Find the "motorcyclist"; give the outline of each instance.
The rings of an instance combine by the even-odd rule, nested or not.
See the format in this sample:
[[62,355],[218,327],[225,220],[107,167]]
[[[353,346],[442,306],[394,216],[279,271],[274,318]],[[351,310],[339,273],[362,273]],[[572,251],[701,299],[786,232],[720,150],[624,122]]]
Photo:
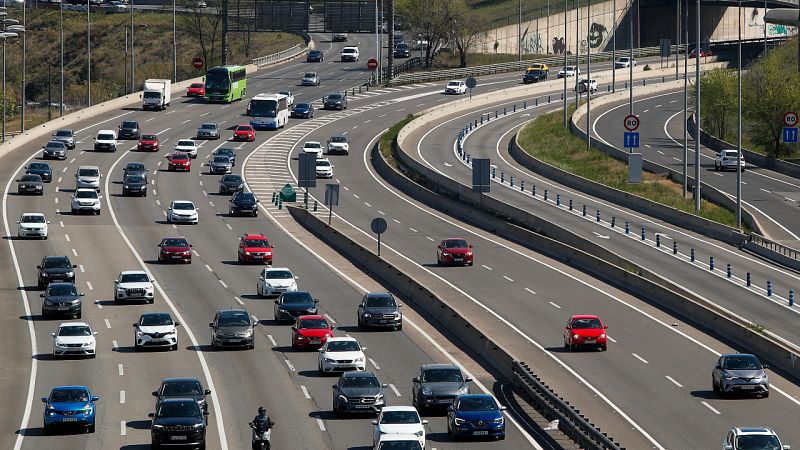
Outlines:
[[262,432],[273,427],[275,424],[269,417],[265,408],[263,406],[258,408],[258,414],[251,423],[254,429],[258,432]]

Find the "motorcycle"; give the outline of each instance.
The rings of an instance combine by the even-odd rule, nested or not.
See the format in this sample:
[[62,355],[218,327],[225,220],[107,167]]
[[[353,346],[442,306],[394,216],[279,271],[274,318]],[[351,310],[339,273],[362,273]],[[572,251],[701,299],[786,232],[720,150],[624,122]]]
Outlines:
[[269,427],[265,429],[258,429],[255,424],[252,422],[249,424],[252,429],[252,450],[269,450],[271,447],[270,441],[271,435],[271,431],[273,427]]

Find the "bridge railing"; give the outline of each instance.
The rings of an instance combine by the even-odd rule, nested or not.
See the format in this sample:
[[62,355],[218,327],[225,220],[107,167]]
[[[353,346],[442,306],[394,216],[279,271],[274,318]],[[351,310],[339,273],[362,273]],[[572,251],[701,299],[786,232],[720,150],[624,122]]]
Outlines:
[[257,66],[259,68],[293,58],[298,55],[306,51],[307,47],[307,44],[298,44],[290,48],[273,54],[258,58],[252,59],[252,64]]

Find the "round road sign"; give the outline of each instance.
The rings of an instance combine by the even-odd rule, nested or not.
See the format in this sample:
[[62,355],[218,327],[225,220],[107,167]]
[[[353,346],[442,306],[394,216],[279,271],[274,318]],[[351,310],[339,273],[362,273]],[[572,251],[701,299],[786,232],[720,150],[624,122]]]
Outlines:
[[204,62],[203,58],[199,57],[194,57],[192,61],[192,64],[195,69],[200,69],[204,66]]
[[387,230],[387,223],[384,219],[379,217],[372,220],[371,225],[371,229],[374,233],[379,234],[381,234]]
[[631,132],[637,130],[640,124],[639,118],[635,115],[629,115],[624,118],[624,128]]
[[367,63],[367,66],[369,70],[373,70],[377,69],[378,65],[378,61],[374,58],[370,58]]
[[793,127],[797,126],[798,118],[797,113],[793,112],[786,112],[783,117],[783,120],[784,124],[788,127]]
[[465,80],[465,82],[466,86],[470,89],[472,89],[476,87],[477,85],[477,81],[474,77],[470,77]]

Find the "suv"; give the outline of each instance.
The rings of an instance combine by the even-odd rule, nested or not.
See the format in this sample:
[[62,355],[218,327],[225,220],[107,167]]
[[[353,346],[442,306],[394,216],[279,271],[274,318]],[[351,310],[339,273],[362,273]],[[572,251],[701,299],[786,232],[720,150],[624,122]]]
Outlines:
[[63,386],[53,388],[48,397],[42,397],[41,400],[45,405],[43,416],[43,431],[45,435],[50,434],[52,429],[56,426],[83,426],[90,434],[95,431],[95,417],[96,409],[95,404],[100,398],[91,394],[87,386]]
[[127,120],[122,122],[118,129],[119,129],[118,134],[119,139],[134,139],[138,140],[141,135],[140,129],[138,121],[132,120]]
[[154,292],[153,281],[145,271],[122,271],[114,282],[115,287],[114,292],[114,298],[115,302],[138,299],[144,300],[151,305],[154,301]]
[[442,364],[424,364],[420,367],[418,376],[413,378],[412,395],[413,405],[419,410],[428,407],[438,406],[449,407],[458,395],[470,394],[469,384],[473,379],[464,377],[460,369],[456,365]]
[[100,215],[101,207],[99,196],[96,190],[92,188],[79,188],[74,192],[71,204],[71,210],[72,214],[78,214],[79,212],[88,211],[94,213],[92,214]]
[[182,445],[204,449],[206,444],[206,417],[209,413],[200,408],[197,401],[191,397],[165,399],[157,404],[156,412],[147,414],[152,419],[151,434],[151,440],[152,448],[160,448],[161,444],[174,445],[177,441]]
[[137,322],[132,325],[135,330],[134,341],[134,347],[136,351],[140,351],[143,347],[166,347],[172,350],[177,350],[178,344],[177,328],[181,323],[173,321],[170,315],[164,312],[152,312],[142,314]]
[[213,123],[203,123],[198,127],[196,137],[197,135],[197,139],[220,139],[220,132],[217,124]]
[[591,93],[596,93],[598,86],[597,79],[581,79],[575,88],[577,92],[582,93],[586,92],[589,88],[591,91]]
[[65,160],[67,156],[67,152],[68,148],[65,143],[57,140],[52,140],[42,147],[43,152],[42,157],[44,159],[58,159]]
[[359,52],[358,47],[344,47],[341,52],[341,62],[357,62],[359,59]]
[[136,195],[146,197],[147,195],[147,180],[145,176],[141,175],[128,175],[126,174],[123,179],[122,194],[124,196]]
[[[737,157],[738,151],[735,149],[724,149],[717,154],[714,161],[714,170],[717,171],[731,169],[735,171],[737,170]],[[745,171],[746,165],[743,155],[740,154],[738,164],[739,168],[743,173]]]
[[332,385],[333,407],[334,414],[342,412],[360,412],[379,413],[385,404],[384,393],[384,388],[389,386],[386,384],[381,384],[375,374],[369,371],[364,371],[360,372],[346,372],[341,375],[337,383]]
[[41,314],[44,319],[53,314],[58,314],[69,315],[77,319],[81,318],[81,299],[85,294],[78,291],[74,283],[68,282],[63,282],[59,283],[49,283],[44,293],[40,294],[43,299]]
[[535,83],[541,81],[546,81],[548,76],[548,72],[544,70],[540,69],[531,69],[529,68],[526,72],[523,77],[523,84]]
[[75,133],[70,129],[62,129],[55,132],[52,136],[54,141],[62,142],[69,149],[74,149],[76,144],[75,141]]
[[116,152],[117,148],[117,144],[116,140],[117,138],[116,133],[112,130],[99,130],[94,140],[94,151],[107,151]]
[[330,39],[334,42],[345,42],[349,39],[347,33],[342,32],[332,33],[332,39]]
[[25,167],[26,171],[25,174],[30,174],[39,175],[42,179],[42,183],[50,183],[52,180],[52,169],[48,163],[38,162],[33,162],[26,166]]
[[740,450],[763,449],[789,450],[791,446],[782,444],[779,438],[775,432],[769,428],[765,427],[733,427],[727,434],[723,442],[723,450]]
[[323,53],[319,50],[310,50],[307,55],[306,61],[309,62],[323,62],[324,58],[324,57]]
[[737,393],[760,395],[765,398],[769,396],[769,379],[765,370],[768,366],[762,365],[756,356],[749,354],[725,354],[720,356],[712,372],[712,390],[722,396]]
[[400,310],[401,305],[397,304],[391,293],[368,293],[364,295],[361,302],[358,307],[358,316],[357,320],[359,328],[372,327],[392,327],[398,330],[402,330],[402,314]]
[[327,144],[327,154],[343,153],[345,155],[349,155],[349,143],[347,137],[342,135],[332,136],[332,137],[328,139]]
[[186,398],[190,397],[195,399],[200,407],[204,412],[208,411],[208,405],[206,396],[211,394],[210,390],[204,389],[202,384],[197,378],[167,378],[162,381],[161,385],[157,391],[153,391],[152,395],[156,397],[156,411],[158,408],[159,404],[165,400],[173,398]]
[[256,218],[258,214],[258,205],[259,201],[252,192],[244,192],[238,191],[234,193],[229,201],[229,216],[249,214]]
[[147,176],[147,172],[149,171],[143,163],[139,162],[129,162],[123,169],[124,176],[135,175],[141,175],[145,177]]
[[394,46],[394,57],[397,58],[406,58],[410,56],[410,51],[408,45],[405,43],[400,43]]
[[99,190],[100,186],[100,180],[101,176],[99,166],[79,166],[79,167],[75,174],[76,184],[76,189],[83,188],[89,188]]
[[38,271],[37,282],[39,288],[43,288],[52,282],[75,282],[75,274],[74,269],[78,267],[71,263],[67,256],[45,256],[37,267]]
[[626,57],[618,57],[614,63],[614,67],[617,69],[624,68],[629,68],[631,65],[631,61],[633,66],[637,66],[637,62],[634,58]]
[[254,328],[258,324],[245,309],[224,309],[216,312],[213,322],[209,323],[211,330],[211,345],[213,350],[217,350],[224,346],[246,347],[253,350],[255,341],[254,334]]
[[309,292],[304,291],[283,292],[275,301],[274,312],[274,319],[279,325],[285,321],[294,322],[299,316],[312,315],[317,314],[317,306],[318,300],[313,298]]
[[333,93],[324,97],[323,102],[323,109],[337,109],[342,110],[347,109],[347,97],[345,93]]
[[448,83],[445,87],[444,94],[454,94],[458,95],[466,93],[467,88],[465,82],[460,80],[453,80]]

